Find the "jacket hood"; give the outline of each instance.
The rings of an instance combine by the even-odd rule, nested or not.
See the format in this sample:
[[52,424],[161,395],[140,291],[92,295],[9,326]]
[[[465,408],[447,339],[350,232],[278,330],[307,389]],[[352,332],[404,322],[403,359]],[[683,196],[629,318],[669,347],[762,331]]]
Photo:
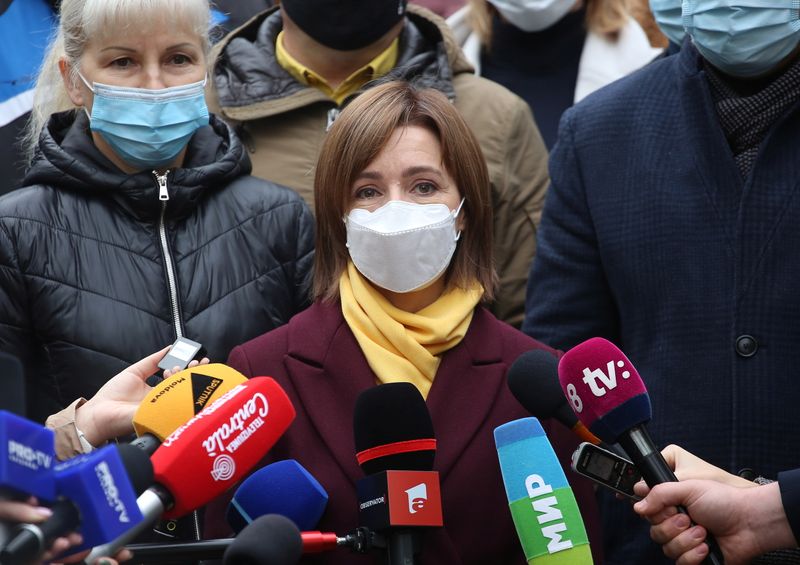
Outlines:
[[[89,129],[89,119],[84,112],[68,111],[52,115],[41,135],[37,151],[24,182],[25,186],[44,185],[92,196],[106,196],[115,200],[125,209],[137,218],[151,220],[160,214],[159,188],[153,172],[147,171],[131,174],[121,171],[94,146]],[[226,186],[236,178],[250,173],[251,165],[246,150],[228,125],[212,115],[208,126],[201,127],[189,141],[183,167],[172,170],[167,175],[169,199],[166,214],[170,217],[180,217],[190,214],[199,201],[211,192]]]
[[[214,49],[212,56],[214,63],[212,75],[219,105],[227,117],[244,120],[278,114],[316,102],[332,102],[324,94],[297,81],[278,64],[275,54],[276,37],[283,27],[280,9],[276,7],[265,11],[221,41]],[[377,80],[412,79],[421,86],[434,88],[443,92],[452,100],[456,97],[452,82],[454,74],[473,71],[443,20],[425,8],[409,5],[404,27],[400,35],[398,62],[391,72]]]

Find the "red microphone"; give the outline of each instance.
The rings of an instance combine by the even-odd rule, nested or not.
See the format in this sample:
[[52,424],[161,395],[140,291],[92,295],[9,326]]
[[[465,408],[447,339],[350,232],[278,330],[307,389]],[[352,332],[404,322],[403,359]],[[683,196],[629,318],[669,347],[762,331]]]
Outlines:
[[237,482],[256,465],[283,434],[295,417],[295,410],[282,388],[271,377],[257,377],[233,388],[217,401],[170,434],[152,456],[156,481],[172,494],[175,503],[163,514],[167,518],[179,517],[205,504],[222,493]]
[[100,557],[113,555],[160,516],[179,517],[208,503],[232,486],[253,468],[282,435],[295,417],[295,410],[283,389],[271,377],[258,377],[236,386],[167,437],[152,456],[155,484],[138,498],[137,502],[145,518],[139,525],[108,544],[95,548],[87,559],[88,564]]

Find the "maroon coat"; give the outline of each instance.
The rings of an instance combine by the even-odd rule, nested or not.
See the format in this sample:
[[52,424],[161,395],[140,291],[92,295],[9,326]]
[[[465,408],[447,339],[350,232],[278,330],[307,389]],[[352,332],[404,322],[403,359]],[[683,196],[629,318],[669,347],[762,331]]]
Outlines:
[[[547,347],[495,318],[481,306],[475,312],[467,334],[459,345],[444,354],[427,400],[437,441],[435,468],[440,475],[445,528],[428,531],[423,538],[419,564],[446,565],[470,564],[479,565],[526,564],[507,503],[493,438],[493,429],[509,421],[529,416],[511,394],[506,384],[506,370],[525,350]],[[233,349],[228,364],[248,376],[273,376],[286,391],[297,411],[297,418],[263,462],[294,458],[319,480],[329,494],[329,502],[318,529],[345,534],[359,525],[355,484],[364,475],[356,461],[353,434],[353,413],[356,399],[361,391],[376,384],[375,377],[343,317],[340,304],[315,304],[285,325]],[[567,471],[592,542],[596,564],[599,560],[600,537],[596,508],[591,484]],[[542,421],[565,469],[578,440],[558,422]],[[205,537],[227,536],[231,530],[224,524],[224,511],[229,498],[218,500],[207,508]],[[386,557],[358,557],[342,549],[332,553],[305,558],[304,563],[349,564],[384,563]]]

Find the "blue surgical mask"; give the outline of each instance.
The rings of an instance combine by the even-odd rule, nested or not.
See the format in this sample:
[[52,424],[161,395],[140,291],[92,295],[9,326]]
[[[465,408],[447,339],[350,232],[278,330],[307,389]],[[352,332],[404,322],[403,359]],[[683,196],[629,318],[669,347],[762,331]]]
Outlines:
[[650,0],[649,4],[655,20],[662,33],[674,44],[681,45],[686,34],[683,24],[682,17],[682,0]]
[[715,67],[728,74],[740,77],[753,77],[764,74],[773,69],[795,49],[800,41],[800,0],[683,0],[682,9],[684,27],[701,55]]
[[204,95],[205,80],[190,84],[161,89],[146,89],[114,86],[95,83],[91,87],[81,74],[81,78],[95,95],[90,116],[90,129],[100,134],[118,156],[132,166],[143,170],[162,167],[173,162],[188,143],[194,133],[210,121]]

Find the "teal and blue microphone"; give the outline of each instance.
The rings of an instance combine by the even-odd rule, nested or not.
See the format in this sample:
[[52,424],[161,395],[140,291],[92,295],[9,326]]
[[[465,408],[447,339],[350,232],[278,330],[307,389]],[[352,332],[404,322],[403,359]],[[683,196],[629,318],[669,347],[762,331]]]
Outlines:
[[504,484],[513,520],[526,558],[529,565],[593,565],[592,557],[588,538],[576,500],[556,455],[538,419],[534,417],[517,419],[493,430]]

